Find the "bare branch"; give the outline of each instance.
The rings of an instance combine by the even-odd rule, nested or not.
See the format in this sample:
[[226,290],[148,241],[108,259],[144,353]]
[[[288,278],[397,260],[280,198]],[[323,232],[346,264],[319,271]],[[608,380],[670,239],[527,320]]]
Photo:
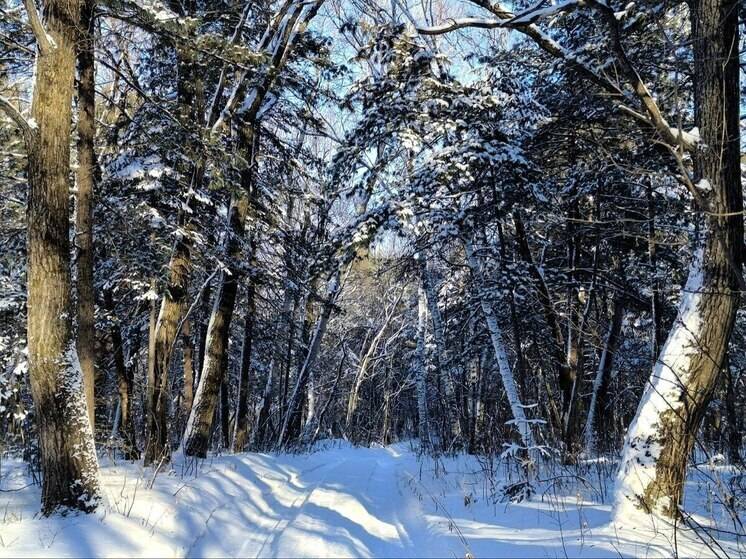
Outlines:
[[33,0],[24,0],[24,5],[28,15],[28,19],[41,53],[44,54],[49,52],[55,48],[54,42],[47,32],[42,22]]
[[32,138],[35,128],[20,112],[6,97],[0,96],[0,109],[16,124],[23,134],[27,142]]

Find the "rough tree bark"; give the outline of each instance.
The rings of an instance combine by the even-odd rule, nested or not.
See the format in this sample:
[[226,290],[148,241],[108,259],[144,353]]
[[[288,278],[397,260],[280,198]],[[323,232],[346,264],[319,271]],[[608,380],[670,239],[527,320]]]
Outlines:
[[75,245],[77,249],[76,267],[77,275],[77,315],[78,329],[77,348],[83,376],[83,380],[90,423],[95,431],[95,315],[93,223],[94,190],[97,164],[94,146],[96,128],[95,115],[94,19],[95,0],[85,0],[81,6],[80,37],[77,43],[78,47],[77,59],[78,67],[77,107],[78,111],[77,129],[78,133],[77,145],[78,157],[76,211],[76,226]]
[[694,151],[695,177],[707,208],[703,237],[696,248],[687,283],[683,291],[677,318],[662,349],[635,416],[627,434],[617,482],[616,518],[623,521],[632,508],[671,517],[678,516],[687,465],[703,415],[716,384],[738,309],[743,247],[742,197],[740,175],[738,24],[738,0],[694,0],[690,7],[694,48],[695,118],[702,140]]
[[191,319],[185,318],[181,334],[183,365],[183,387],[182,410],[183,417],[188,417],[192,407],[194,392],[194,361],[191,331]]
[[27,218],[28,238],[27,288],[29,377],[37,420],[42,477],[42,513],[49,514],[64,508],[92,511],[99,500],[98,465],[92,431],[84,394],[83,379],[72,330],[73,305],[71,295],[69,226],[70,150],[72,110],[77,42],[82,3],[74,0],[51,0],[45,3],[43,23],[31,0],[25,1],[38,47],[32,105],[33,124],[25,123],[24,130],[28,151],[28,178],[30,187]]

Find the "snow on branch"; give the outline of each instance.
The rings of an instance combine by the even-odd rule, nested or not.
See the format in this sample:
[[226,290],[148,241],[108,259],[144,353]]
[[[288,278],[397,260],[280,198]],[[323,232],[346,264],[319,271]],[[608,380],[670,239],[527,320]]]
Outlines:
[[[613,95],[613,100],[623,111],[646,127],[654,129],[667,144],[685,151],[692,151],[699,141],[695,135],[675,129],[667,122],[655,100],[627,55],[622,43],[620,17],[604,0],[565,0],[543,8],[542,1],[516,15],[496,4],[483,0],[471,0],[472,3],[490,12],[496,18],[462,18],[437,26],[417,29],[422,35],[438,35],[464,28],[513,29],[530,38],[545,52],[573,66],[593,82]],[[615,61],[621,69],[626,85],[633,92],[625,91],[625,85],[609,78],[604,71],[561,45],[535,24],[540,18],[582,7],[588,7],[596,11],[607,24]],[[631,109],[627,104],[635,100],[641,110]]]

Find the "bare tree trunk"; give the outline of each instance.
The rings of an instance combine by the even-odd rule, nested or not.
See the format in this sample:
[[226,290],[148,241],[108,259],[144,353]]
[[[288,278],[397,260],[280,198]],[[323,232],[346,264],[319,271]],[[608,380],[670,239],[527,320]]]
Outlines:
[[152,361],[149,365],[149,375],[151,383],[148,388],[147,425],[146,443],[144,461],[145,465],[169,461],[171,452],[168,434],[168,416],[169,394],[168,372],[174,343],[179,333],[178,328],[186,310],[188,284],[191,268],[191,240],[186,233],[179,233],[175,241],[168,267],[169,273],[153,335]]
[[199,381],[199,375],[202,369],[204,363],[207,332],[211,308],[211,285],[209,282],[205,288],[202,299],[199,324],[197,336],[197,361],[195,370],[194,385],[197,385]]
[[599,398],[602,386],[606,383],[611,370],[624,315],[624,306],[621,296],[617,295],[615,299],[609,328],[602,351],[593,385],[592,392],[584,434],[584,445],[586,453],[590,453],[596,450],[596,416]]
[[418,289],[418,309],[417,342],[413,364],[418,415],[418,435],[421,446],[425,451],[432,447],[432,442],[430,436],[430,424],[428,411],[427,392],[426,332],[427,328],[427,302],[424,288],[421,284]]
[[183,451],[188,456],[205,457],[208,449],[210,436],[219,390],[226,373],[228,341],[231,323],[234,311],[239,277],[242,275],[238,262],[242,246],[241,240],[253,192],[253,164],[256,148],[254,130],[249,126],[243,126],[241,134],[240,145],[243,152],[248,155],[249,164],[240,173],[240,192],[234,194],[228,218],[228,227],[226,232],[225,253],[228,260],[226,270],[221,270],[215,301],[210,319],[206,341],[206,355],[193,405],[185,431],[182,444]]
[[677,318],[662,349],[633,421],[627,433],[617,484],[616,517],[620,521],[629,515],[629,507],[674,518],[679,514],[687,465],[703,415],[717,381],[739,305],[743,246],[742,199],[740,168],[739,104],[738,0],[696,0],[691,3],[694,55],[695,95],[695,118],[702,142],[694,152],[695,173],[708,205],[703,239],[696,248],[688,279],[682,295]]
[[362,360],[349,394],[348,401],[345,430],[349,433],[359,402],[359,394],[360,388],[367,375],[367,369],[377,350],[378,346],[396,311],[399,303],[403,294],[403,290],[389,309],[385,311],[384,321],[371,342],[365,355]]
[[651,356],[654,361],[657,357],[664,341],[664,336],[662,326],[662,304],[661,300],[660,287],[657,276],[657,251],[655,217],[655,203],[653,193],[652,178],[647,186],[648,220],[648,262],[652,279],[651,286],[651,312],[652,324],[651,347]]
[[232,452],[240,452],[244,450],[248,441],[249,429],[249,420],[248,415],[249,407],[248,402],[250,389],[249,384],[251,365],[251,361],[255,307],[254,299],[255,289],[253,281],[249,279],[249,285],[247,289],[247,305],[244,326],[244,333],[241,357],[238,402],[232,444],[231,448]]
[[95,298],[93,270],[94,266],[93,227],[93,199],[97,165],[94,146],[96,128],[95,119],[94,14],[95,0],[85,0],[81,6],[80,39],[78,43],[78,120],[77,124],[78,136],[77,144],[78,152],[76,223],[75,244],[77,248],[76,270],[77,274],[77,305],[78,335],[77,346],[82,372],[90,424],[95,432]]
[[28,291],[28,347],[29,377],[37,420],[42,476],[42,512],[47,515],[64,508],[92,511],[99,502],[98,464],[84,391],[83,377],[73,337],[71,319],[74,313],[71,294],[69,227],[70,153],[71,124],[76,54],[81,3],[74,0],[48,0],[44,7],[44,23],[35,20],[34,30],[38,45],[32,106],[33,128],[27,132],[29,196],[27,219],[28,229],[27,287]]
[[221,448],[228,450],[230,447],[230,442],[231,438],[230,429],[230,400],[228,379],[224,378],[220,386],[220,417],[221,439]]
[[278,444],[281,446],[287,443],[292,437],[300,434],[300,421],[302,413],[302,399],[305,394],[308,378],[315,364],[333,307],[341,288],[341,270],[338,266],[330,279],[327,288],[326,298],[321,315],[317,322],[302,366],[298,374],[295,385],[278,439]]
[[252,435],[252,443],[264,444],[268,437],[267,430],[269,426],[272,401],[272,396],[274,368],[275,361],[273,357],[268,368],[267,376],[255,429]]
[[183,386],[182,409],[183,417],[188,417],[193,403],[194,369],[194,359],[192,346],[191,327],[191,320],[187,317],[183,325],[181,335],[183,362]]
[[533,435],[529,424],[526,418],[523,405],[520,400],[513,373],[510,367],[500,328],[492,306],[482,293],[483,285],[483,278],[482,267],[477,258],[471,240],[464,241],[467,263],[474,277],[481,308],[486,322],[497,361],[503,385],[513,418],[513,422],[521,437],[522,442],[526,450],[530,452],[534,445]]
[[736,397],[734,375],[730,367],[729,360],[726,356],[726,362],[724,367],[726,376],[726,398],[725,402],[726,412],[726,417],[728,425],[728,438],[727,445],[728,459],[730,464],[737,464],[741,462],[741,431],[739,428],[738,416],[736,408]]
[[429,312],[433,327],[433,333],[437,350],[437,363],[441,384],[444,390],[445,401],[447,410],[450,439],[449,444],[461,440],[464,430],[462,426],[462,415],[458,404],[454,382],[453,367],[447,349],[443,322],[438,305],[438,295],[432,277],[432,272],[427,263],[423,262],[421,266],[421,280],[426,297]]
[[104,303],[111,316],[111,324],[109,334],[112,345],[114,366],[116,373],[117,386],[119,398],[118,405],[118,428],[123,443],[122,452],[126,460],[135,460],[139,458],[139,453],[137,449],[131,404],[134,380],[132,368],[125,363],[123,342],[120,323],[115,314],[115,307],[111,289],[105,289],[104,294]]
[[[565,345],[564,337],[560,325],[560,320],[558,316],[543,274],[534,261],[530,248],[522,219],[519,212],[515,210],[513,217],[518,247],[518,253],[523,261],[528,264],[529,273],[535,284],[543,312],[544,318],[551,332],[550,355],[552,365],[561,384],[565,383],[569,377],[569,373],[563,349]],[[551,413],[550,418],[556,430],[561,433],[562,425],[562,420],[555,403],[556,399],[550,385],[545,382],[545,387],[550,391],[547,395],[550,404],[548,408]]]

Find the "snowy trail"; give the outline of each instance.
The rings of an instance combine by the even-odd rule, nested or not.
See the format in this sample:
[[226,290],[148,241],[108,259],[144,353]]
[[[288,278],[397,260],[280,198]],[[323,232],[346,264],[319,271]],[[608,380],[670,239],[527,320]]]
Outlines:
[[[177,459],[171,472],[160,473],[149,490],[154,472],[132,464],[104,465],[101,476],[109,504],[93,516],[38,518],[38,486],[0,494],[0,557],[34,556],[241,557],[462,557],[466,556],[543,557],[671,556],[670,541],[645,531],[625,532],[609,525],[609,506],[584,501],[578,494],[517,504],[495,504],[484,496],[484,478],[473,456],[440,460],[437,471],[431,459],[420,460],[405,443],[385,448],[354,448],[344,444],[302,455],[246,454],[218,457],[199,463],[199,473],[188,472],[185,464]],[[19,463],[3,464],[0,490],[22,487],[28,482]],[[680,555],[711,556],[706,546],[679,537]]]

